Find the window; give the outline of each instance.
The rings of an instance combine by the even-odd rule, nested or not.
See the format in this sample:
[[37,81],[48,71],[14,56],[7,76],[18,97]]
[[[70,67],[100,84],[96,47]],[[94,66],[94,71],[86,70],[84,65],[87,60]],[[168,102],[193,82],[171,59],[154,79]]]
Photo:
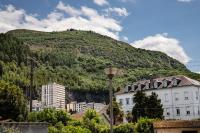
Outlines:
[[186,115],[190,115],[190,107],[188,105],[186,108]]
[[130,101],[130,98],[126,98],[126,104],[129,105],[130,104],[129,99]]
[[154,83],[154,88],[158,88],[158,84],[156,80]]
[[170,101],[169,100],[168,97],[169,99],[168,94],[167,92],[165,95],[164,93],[165,101],[166,102]]
[[189,93],[188,92],[184,92],[184,98],[185,100],[189,100]]
[[176,112],[177,116],[180,116],[180,109],[178,108],[177,107]]
[[147,81],[146,85],[146,89],[149,89],[149,83]]
[[166,108],[166,116],[170,116],[170,109],[168,108]]
[[163,87],[165,87],[166,89],[167,85],[167,80],[163,80]]
[[175,101],[178,101],[179,99],[178,95],[179,97],[179,94],[177,93],[173,94],[175,95]]
[[197,95],[199,95],[197,90],[196,93],[196,99],[197,101],[199,96]]
[[123,105],[123,99],[119,99],[119,104],[122,105]]
[[173,80],[173,86],[177,86],[177,79],[175,77]]

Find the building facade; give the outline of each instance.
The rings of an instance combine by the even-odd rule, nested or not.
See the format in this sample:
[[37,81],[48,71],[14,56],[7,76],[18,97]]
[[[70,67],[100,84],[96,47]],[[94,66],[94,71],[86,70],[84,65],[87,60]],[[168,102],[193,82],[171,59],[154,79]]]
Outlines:
[[32,100],[32,111],[41,111],[42,107],[41,101],[36,100]]
[[83,112],[89,109],[93,109],[97,111],[98,112],[99,112],[104,108],[105,108],[106,105],[102,103],[98,103],[92,102],[88,103],[84,102],[79,102],[79,103],[75,101],[72,102],[68,104],[67,105],[67,111],[68,111]]
[[61,85],[54,83],[49,83],[51,84],[43,85],[42,88],[42,96],[41,94],[42,106],[44,108],[50,108],[61,109],[65,109],[65,87]]
[[150,95],[153,91],[157,94],[159,99],[161,99],[161,102],[163,106],[164,112],[163,116],[167,119],[178,119],[187,120],[196,119],[200,118],[200,87],[200,82],[197,81],[189,78],[185,76],[173,76],[171,77],[159,78],[148,80],[142,80],[126,86],[126,87],[115,94],[117,102],[121,105],[124,112],[124,113],[131,112],[134,105],[133,97],[136,91],[143,91],[148,95]]

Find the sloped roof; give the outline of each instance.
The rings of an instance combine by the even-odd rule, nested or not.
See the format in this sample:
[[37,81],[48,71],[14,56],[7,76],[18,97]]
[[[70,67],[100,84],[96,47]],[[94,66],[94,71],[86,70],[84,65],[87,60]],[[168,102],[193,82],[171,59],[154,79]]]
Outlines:
[[200,128],[200,121],[198,120],[189,120],[191,121],[187,120],[165,120],[163,121],[157,121],[153,123],[153,124],[154,129],[158,129],[173,128]]
[[[159,82],[162,84],[155,88],[149,88],[152,89],[157,89],[168,88],[177,87],[188,86],[192,86],[192,85],[196,86],[200,86],[200,82],[196,80],[190,78],[182,75],[179,75],[177,76],[164,77],[158,78],[153,79],[153,83],[155,82]],[[138,86],[142,84],[145,85],[149,85],[150,83],[150,79],[148,80],[143,80],[135,82],[131,84],[129,84],[129,86],[138,85]],[[122,89],[116,93],[115,94],[115,95],[119,95],[125,93],[127,93],[127,88],[126,87]],[[164,87],[163,81],[165,80],[169,82],[170,83],[166,86],[168,87]],[[175,86],[173,84],[173,80],[176,79],[179,81],[177,85]],[[128,92],[133,92],[133,90],[129,91]]]

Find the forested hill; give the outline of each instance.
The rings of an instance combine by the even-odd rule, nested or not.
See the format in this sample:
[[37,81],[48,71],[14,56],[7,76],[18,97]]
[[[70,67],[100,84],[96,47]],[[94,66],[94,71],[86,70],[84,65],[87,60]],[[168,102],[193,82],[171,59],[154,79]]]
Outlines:
[[[25,89],[28,86],[29,82],[27,74],[29,70],[28,62],[24,56],[24,54],[34,57],[37,61],[37,65],[34,74],[35,74],[34,81],[35,87],[38,88],[43,84],[50,82],[57,82],[65,85],[68,90],[82,92],[99,92],[95,95],[106,92],[106,77],[103,70],[111,64],[123,70],[124,74],[121,76],[114,79],[114,85],[116,89],[122,87],[126,83],[149,77],[150,74],[157,76],[182,75],[183,74],[195,79],[200,80],[200,75],[191,72],[182,64],[176,60],[171,58],[165,54],[160,52],[154,52],[135,48],[126,43],[118,41],[108,37],[89,31],[78,31],[72,29],[68,31],[58,32],[43,32],[27,30],[17,30],[9,31],[8,33],[0,35],[0,55],[1,63],[4,68],[3,75],[3,79],[14,83]],[[89,96],[85,96],[84,98],[90,101],[91,99],[91,95]],[[21,52],[17,52],[19,48],[23,51]],[[17,51],[13,53],[13,48]]]

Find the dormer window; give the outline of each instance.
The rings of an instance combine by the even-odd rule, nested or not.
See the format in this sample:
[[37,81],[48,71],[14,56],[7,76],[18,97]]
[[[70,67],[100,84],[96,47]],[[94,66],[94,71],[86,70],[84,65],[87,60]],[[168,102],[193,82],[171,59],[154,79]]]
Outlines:
[[131,85],[128,85],[128,92],[131,91],[132,88]]
[[157,81],[154,81],[154,88],[158,88],[158,84]]
[[147,82],[146,83],[146,89],[149,89],[150,84]]
[[178,85],[177,80],[175,77],[173,80],[173,86],[177,86]]
[[166,88],[167,86],[167,80],[165,80],[167,79],[163,80],[163,87]]
[[138,88],[138,85],[134,85],[134,90],[135,92]]
[[141,90],[144,90],[146,86],[145,84],[141,84]]
[[163,82],[163,87],[166,88],[170,85],[171,81],[170,81],[166,79],[164,79]]

